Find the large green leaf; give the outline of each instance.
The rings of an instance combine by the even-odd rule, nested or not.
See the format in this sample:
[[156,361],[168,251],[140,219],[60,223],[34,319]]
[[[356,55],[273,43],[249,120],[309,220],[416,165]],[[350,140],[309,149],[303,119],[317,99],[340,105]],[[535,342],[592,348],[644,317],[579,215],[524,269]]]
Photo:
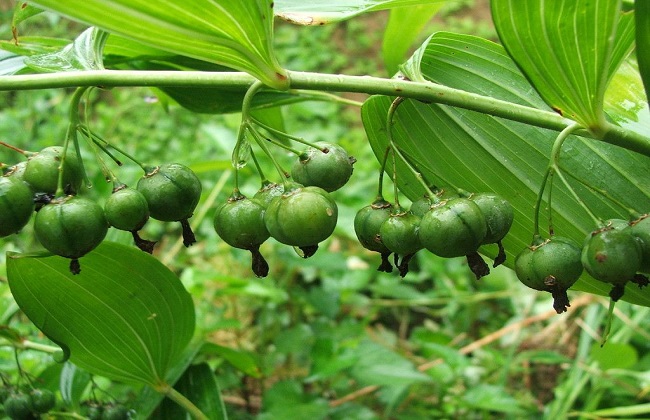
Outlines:
[[82,369],[117,380],[155,385],[165,380],[167,371],[174,364],[192,336],[194,329],[194,309],[192,300],[175,274],[150,255],[128,246],[105,242],[94,251],[81,259],[81,274],[72,276],[69,269],[69,260],[59,257],[31,257],[11,253],[7,259],[7,270],[10,289],[18,305],[38,328],[67,352],[71,361]]
[[436,14],[443,4],[443,1],[437,3],[420,5],[409,7],[394,8],[390,12],[389,20],[384,33],[382,44],[382,53],[385,66],[389,74],[393,74],[398,71],[398,67],[406,58],[409,49],[426,24],[431,20],[432,16]]
[[271,0],[252,0],[242,1],[220,0],[191,0],[179,3],[173,0],[68,0],[64,2],[56,0],[40,0],[33,2],[42,7],[80,21],[166,51],[222,65],[247,72],[274,88],[285,89],[288,85],[284,70],[280,67],[273,52],[272,37],[273,25]]
[[422,5],[430,5],[434,3],[442,3],[447,0],[319,0],[307,2],[303,0],[276,0],[274,3],[274,9],[276,16],[295,24],[304,25],[321,25],[348,19],[361,14],[373,11],[384,10],[399,7]]
[[[506,265],[512,267],[515,256],[531,242],[533,230],[533,209],[550,156],[551,146],[558,133],[462,109],[407,100],[398,108],[392,130],[397,144],[422,173],[426,180],[441,187],[453,186],[476,192],[493,191],[507,198],[515,208],[515,219],[512,229],[503,241],[507,255]],[[426,79],[452,87],[542,109],[548,108],[500,45],[476,37],[438,32],[413,56],[417,59],[408,64],[407,68],[418,68]],[[605,190],[615,199],[640,212],[650,210],[650,180],[647,176],[650,158],[607,144],[593,140],[570,137],[564,145],[560,163],[565,172],[588,182],[595,188]],[[555,180],[551,207],[556,234],[570,237],[580,243],[595,226],[589,217],[560,182]],[[370,141],[377,156],[382,156],[387,145],[385,119],[392,98],[376,96],[370,99],[363,105],[362,118]],[[592,190],[572,182],[574,188],[589,208],[603,219],[627,217],[625,211]],[[403,193],[412,199],[420,197],[424,190],[401,164],[398,168],[398,183]],[[594,280],[585,274],[576,285],[576,289],[607,295],[611,286]],[[627,286],[624,299],[643,305],[650,305],[650,293],[635,286]],[[494,256],[497,247],[490,245],[480,249],[485,255]],[[548,210],[543,210],[542,220],[547,221]],[[643,109],[647,104],[641,103],[638,109]]]
[[491,4],[493,19],[500,39],[508,52],[545,101],[556,111],[578,122],[597,133],[604,122],[603,99],[608,82],[616,69],[632,48],[633,38],[633,15],[621,13],[621,2],[613,0],[601,1],[579,0],[493,0]]
[[636,46],[637,58],[639,63],[639,67],[645,88],[647,96],[650,97],[650,3],[646,0],[635,0]]

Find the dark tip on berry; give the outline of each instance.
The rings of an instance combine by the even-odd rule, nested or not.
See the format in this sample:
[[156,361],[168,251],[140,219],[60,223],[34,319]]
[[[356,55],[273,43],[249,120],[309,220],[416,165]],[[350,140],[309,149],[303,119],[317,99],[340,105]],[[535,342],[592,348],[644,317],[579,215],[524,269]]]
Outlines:
[[180,221],[182,227],[182,231],[183,243],[185,247],[188,247],[192,245],[197,242],[193,231],[189,223],[188,219],[184,219]]
[[79,260],[75,258],[73,259],[71,259],[69,266],[70,271],[73,275],[77,275],[80,274],[81,270]]
[[645,275],[638,273],[632,278],[631,282],[637,284],[639,288],[642,288],[649,285],[650,283],[650,279]]
[[131,231],[136,246],[141,250],[150,254],[152,254],[156,243],[157,242],[153,241],[146,240],[140,237],[137,231]]
[[318,249],[318,244],[314,245],[313,245],[298,247],[302,253],[301,257],[305,259],[309,258],[315,254]]
[[407,273],[408,275],[409,270],[409,266],[408,266],[410,261],[415,254],[416,253],[412,253],[412,254],[405,255],[402,259],[399,265],[396,264],[397,268],[398,268],[399,274],[402,278],[406,276]]
[[487,276],[490,272],[489,268],[487,264],[483,259],[478,252],[474,252],[466,255],[468,265],[470,269],[476,277],[477,280],[484,276]]
[[493,268],[495,268],[500,265],[504,263],[506,261],[506,257],[505,250],[503,246],[501,241],[499,240],[497,243],[498,249],[498,253],[494,260],[493,264]]
[[266,277],[269,272],[269,266],[267,262],[259,250],[259,245],[258,245],[248,250],[252,253],[252,265],[251,265],[253,273],[258,277]]
[[619,300],[624,294],[625,288],[624,284],[616,284],[618,285],[614,285],[609,294],[610,298],[615,302]]
[[391,273],[393,269],[389,259],[391,252],[386,252],[388,253],[381,253],[381,263],[377,270],[381,272]]
[[551,292],[554,300],[553,304],[553,308],[556,310],[557,314],[560,314],[567,311],[567,308],[570,307],[570,304],[566,290],[555,290]]

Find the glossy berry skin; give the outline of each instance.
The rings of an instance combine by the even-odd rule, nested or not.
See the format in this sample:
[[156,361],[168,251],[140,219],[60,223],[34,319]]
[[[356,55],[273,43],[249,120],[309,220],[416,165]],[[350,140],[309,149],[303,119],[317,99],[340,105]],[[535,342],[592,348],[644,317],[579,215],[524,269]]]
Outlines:
[[144,196],[147,201],[151,217],[161,221],[178,221],[185,220],[191,217],[199,201],[202,189],[201,182],[191,169],[181,164],[173,163],[164,164],[147,171],[147,174],[138,181],[137,188]]
[[29,221],[34,210],[33,193],[29,186],[18,178],[10,177],[0,176],[0,237],[5,237],[21,230]]
[[291,174],[293,179],[297,182],[306,186],[316,186],[330,192],[337,190],[347,183],[353,172],[353,165],[356,160],[348,155],[346,151],[338,145],[326,142],[320,142],[316,144],[321,148],[309,147],[306,151],[301,154],[299,158],[292,167]]
[[[23,174],[23,178],[32,188],[34,192],[54,194],[57,188],[59,172],[58,170],[63,154],[63,147],[53,146],[44,149],[29,159],[27,163]],[[76,153],[69,150],[67,153],[63,168],[63,188],[66,193],[73,193],[79,191],[82,181],[82,172],[81,163]]]
[[527,286],[536,290],[551,292],[555,290],[568,290],[578,279],[584,270],[581,261],[581,249],[575,242],[568,238],[556,236],[539,244],[528,247],[518,254],[515,260],[515,271],[520,281]]
[[486,244],[496,243],[504,238],[512,225],[514,218],[514,211],[512,205],[502,197],[493,193],[480,193],[474,194],[469,198],[478,206],[486,219],[487,227],[487,231],[485,237],[481,243]]
[[142,193],[136,189],[125,187],[113,192],[104,205],[104,210],[106,218],[109,224],[117,229],[131,232],[140,230],[145,224],[149,218],[148,202]]
[[270,235],[264,222],[264,216],[265,208],[257,201],[249,199],[242,195],[239,195],[231,198],[217,209],[214,219],[214,227],[218,235],[227,243],[231,246],[242,249],[252,249],[261,244],[268,239]]
[[382,242],[388,250],[396,254],[403,256],[411,255],[423,248],[419,238],[420,218],[410,212],[403,211],[394,213],[380,226],[380,237]]
[[477,204],[467,198],[456,198],[438,203],[424,215],[420,224],[419,236],[423,246],[436,255],[443,257],[456,257],[468,255],[476,251],[483,241],[487,232],[487,223],[485,217]]
[[428,212],[435,203],[430,197],[424,196],[412,202],[410,209],[409,208],[410,212],[417,216],[421,218]]
[[269,205],[264,215],[264,222],[271,236],[282,243],[298,247],[304,247],[316,245],[330,236],[335,228],[338,216],[338,208],[335,202],[326,191],[318,187],[302,187],[284,193],[280,196],[273,199]]
[[605,227],[589,234],[586,238],[584,243],[581,257],[583,266],[592,277],[598,280],[615,285],[623,285],[634,277],[641,266],[642,251],[641,246],[628,230],[621,230],[610,227]]
[[387,247],[383,244],[380,234],[380,226],[390,217],[392,208],[391,204],[386,201],[381,199],[359,210],[355,216],[354,223],[354,227],[357,238],[363,247],[369,250],[381,253],[386,253],[390,252]]
[[53,392],[47,389],[33,389],[30,393],[32,403],[31,407],[34,412],[39,413],[46,413],[52,409],[56,405],[56,400],[55,396]]
[[[256,193],[251,199],[257,201],[266,209],[273,199],[283,194],[285,190],[284,184],[270,183],[265,185],[259,190]],[[303,185],[296,182],[287,182],[287,189],[291,190],[304,187]]]
[[46,205],[37,213],[34,224],[35,235],[39,242],[48,250],[56,255],[74,259],[79,258],[91,251],[101,243],[107,233],[108,225],[102,208],[96,203],[90,199],[76,196],[68,196],[61,199],[57,199]]
[[625,228],[637,241],[640,245],[642,251],[641,266],[639,270],[645,273],[650,273],[650,214],[645,214],[638,219],[630,223],[628,227]]
[[21,393],[15,393],[8,396],[4,403],[4,411],[6,416],[13,420],[25,419],[29,419],[33,418],[31,405],[32,405],[31,397],[27,394]]
[[554,299],[553,307],[558,314],[566,311],[570,303],[566,292],[578,279],[584,270],[581,261],[581,249],[575,242],[567,238],[557,236],[537,244],[526,248],[515,258],[515,272],[520,281],[527,286],[534,289],[551,293]]

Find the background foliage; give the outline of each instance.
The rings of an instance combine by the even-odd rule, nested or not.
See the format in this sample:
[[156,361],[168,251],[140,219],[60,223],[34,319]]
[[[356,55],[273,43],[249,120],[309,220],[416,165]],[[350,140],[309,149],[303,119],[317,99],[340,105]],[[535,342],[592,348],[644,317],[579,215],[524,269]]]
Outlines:
[[[192,167],[203,181],[204,193],[193,220],[200,243],[186,250],[181,245],[175,225],[150,222],[142,235],[160,241],[155,256],[175,272],[194,299],[198,333],[208,337],[208,345],[192,345],[182,359],[193,366],[179,382],[180,389],[193,380],[206,384],[196,389],[221,390],[229,419],[321,418],[447,418],[603,416],[608,417],[648,413],[650,358],[648,348],[648,308],[618,303],[609,344],[600,347],[607,300],[573,292],[571,313],[556,317],[548,297],[524,288],[508,269],[498,269],[476,283],[462,259],[441,259],[426,253],[418,253],[411,272],[403,279],[373,270],[379,261],[359,247],[350,229],[355,211],[373,200],[378,168],[355,107],[319,102],[296,103],[283,108],[286,131],[316,141],[336,141],[358,158],[351,184],[335,194],[341,213],[337,230],[314,257],[303,261],[292,250],[269,241],[261,249],[268,257],[272,273],[266,280],[252,277],[246,252],[228,247],[217,238],[211,224],[212,209],[229,196],[231,183],[230,156],[240,115],[199,115],[155,97],[149,89],[94,90],[90,106],[92,127],[104,136],[147,162],[181,161]],[[70,363],[60,364],[39,351],[13,349],[14,332],[33,341],[48,343],[18,309],[7,287],[4,251],[0,261],[0,323],[6,346],[0,347],[0,370],[3,380],[11,384],[32,382],[58,392],[58,411],[86,413],[93,403],[124,403],[138,416],[173,417],[174,404],[168,401],[156,409],[160,401],[147,389],[87,374]],[[390,76],[395,69],[384,70],[380,49],[387,13],[379,12],[330,26],[296,27],[277,21],[274,46],[280,63],[293,70]],[[63,89],[0,94],[0,139],[33,151],[62,141],[66,129],[68,92]],[[475,34],[496,39],[485,1],[462,1],[446,4],[422,32],[421,38],[437,30]],[[48,13],[32,18],[22,34],[71,38],[83,28]],[[38,250],[29,227],[19,235],[0,241],[3,251]],[[98,171],[91,170],[94,188],[88,193],[103,201],[110,190]],[[140,175],[139,168],[126,166],[119,171],[125,182],[134,183]],[[9,8],[0,17],[2,39],[11,39]],[[259,183],[250,169],[241,189],[252,195]],[[109,240],[130,245],[131,237],[111,230]],[[15,154],[0,148],[0,161],[18,161]],[[204,406],[218,418],[223,409]],[[201,395],[188,395],[200,404]],[[19,376],[19,365],[28,377]]]

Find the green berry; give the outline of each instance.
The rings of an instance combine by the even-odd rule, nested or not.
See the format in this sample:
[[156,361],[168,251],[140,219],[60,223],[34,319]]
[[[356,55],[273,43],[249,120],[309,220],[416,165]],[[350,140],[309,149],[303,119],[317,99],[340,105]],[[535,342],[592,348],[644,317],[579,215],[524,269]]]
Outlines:
[[117,229],[131,232],[140,230],[148,220],[149,216],[148,202],[145,197],[139,190],[123,186],[122,188],[115,190],[107,200],[104,207],[105,215],[109,224]]
[[104,408],[102,415],[102,420],[126,420],[130,418],[129,409],[122,405],[115,405],[108,407]]
[[512,225],[514,218],[514,211],[512,205],[502,197],[493,193],[479,193],[474,194],[470,197],[471,201],[478,205],[486,220],[487,226],[487,231],[485,237],[481,244],[490,244],[498,242],[504,238]]
[[587,235],[583,247],[581,259],[584,267],[591,276],[597,280],[614,285],[610,295],[614,301],[619,299],[622,295],[626,282],[635,280],[635,275],[641,269],[642,255],[642,246],[632,234],[627,229],[619,230],[609,226],[595,231]]
[[416,200],[411,203],[410,212],[415,215],[421,218],[426,214],[435,203],[435,201],[431,199],[432,198],[427,195]]
[[180,221],[183,229],[183,242],[186,247],[192,245],[196,240],[188,221],[192,215],[200,199],[202,188],[200,181],[191,169],[181,164],[172,163],[161,165],[150,170],[138,181],[137,188],[144,196],[147,201],[151,218],[163,221]]
[[381,240],[387,249],[395,254],[403,256],[411,255],[423,248],[418,235],[419,230],[420,218],[410,212],[404,211],[393,212],[381,225],[379,231]]
[[306,186],[317,186],[329,192],[337,190],[347,183],[353,172],[353,165],[356,160],[348,155],[346,151],[341,147],[335,144],[324,142],[317,143],[318,148],[310,147],[300,155],[299,159],[293,164],[291,174],[293,179],[297,182]]
[[[35,155],[29,158],[24,171],[23,178],[32,188],[34,192],[38,192],[52,194],[56,193],[59,175],[59,168],[63,154],[63,147],[56,146],[46,148]],[[83,177],[81,161],[74,151],[68,151],[63,168],[63,188],[66,193],[71,194],[78,192],[81,186]]]
[[225,242],[234,247],[244,249],[250,249],[257,247],[269,238],[269,233],[264,222],[264,207],[258,202],[239,194],[230,198],[227,202],[218,207],[214,219],[214,227],[217,233]]
[[318,187],[303,187],[291,190],[273,199],[269,205],[264,215],[264,222],[271,236],[282,243],[298,247],[306,247],[316,245],[330,236],[335,228],[338,215],[338,208],[336,204],[326,191]]
[[77,259],[88,253],[100,244],[107,233],[108,225],[102,207],[90,199],[76,196],[68,196],[63,198],[54,200],[45,206],[37,213],[34,224],[35,235],[39,242],[48,250],[54,254],[72,259],[71,269],[74,274],[78,273]]
[[605,282],[615,284],[623,284],[632,279],[639,269],[641,264],[641,250],[639,244],[629,231],[610,228],[597,229],[586,237],[582,253],[582,263],[590,275],[596,279]]
[[18,178],[2,176],[0,176],[0,237],[4,237],[20,231],[29,221],[34,210],[33,194],[29,186]]
[[383,199],[380,199],[367,206],[359,210],[355,216],[354,223],[354,227],[357,238],[363,247],[369,250],[381,253],[390,253],[390,251],[382,242],[380,234],[380,226],[391,216],[392,205]]
[[164,164],[152,169],[138,181],[137,188],[147,200],[151,217],[157,220],[166,221],[179,221],[191,217],[199,201],[202,189],[200,181],[191,169],[181,164],[171,163],[173,164]]
[[11,420],[20,420],[33,418],[32,411],[32,401],[30,395],[22,393],[15,393],[8,396],[4,403],[4,412]]
[[645,214],[638,219],[630,223],[629,226],[625,228],[631,235],[635,237],[638,243],[640,243],[642,251],[641,266],[639,270],[646,273],[650,273],[650,214]]
[[578,279],[584,270],[581,261],[581,249],[575,242],[567,238],[557,236],[540,243],[526,248],[515,258],[515,272],[520,281],[527,286],[533,289],[552,293],[554,300],[554,308],[559,313],[565,312],[570,303],[566,292]]
[[55,396],[53,392],[47,389],[34,389],[30,392],[31,398],[33,411],[40,413],[46,413],[52,409],[56,405],[56,400]]
[[455,198],[449,200],[445,200],[435,205],[422,217],[419,235],[422,245],[431,252],[442,257],[455,257],[464,256],[474,253],[482,243],[487,233],[487,222],[479,206],[471,200],[464,198]]

